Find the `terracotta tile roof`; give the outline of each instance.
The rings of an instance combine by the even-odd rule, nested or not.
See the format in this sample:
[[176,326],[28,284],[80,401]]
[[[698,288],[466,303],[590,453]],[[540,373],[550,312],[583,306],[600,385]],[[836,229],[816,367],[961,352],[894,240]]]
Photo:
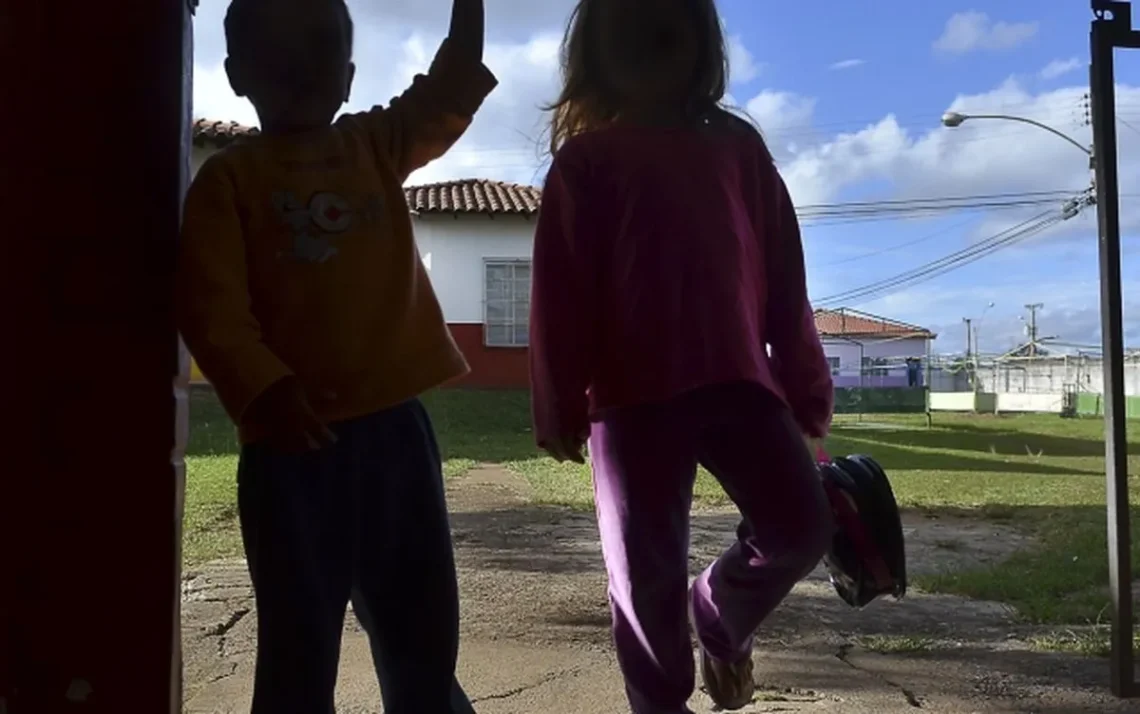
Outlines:
[[[541,190],[531,186],[478,179],[459,180],[405,188],[405,194],[410,210],[417,214],[469,214],[533,216],[537,214],[540,202]],[[251,136],[260,133],[257,128],[229,122],[198,119],[193,124],[192,139],[195,146],[220,148],[244,136]]]
[[241,125],[235,122],[227,122],[199,119],[194,122],[192,129],[192,141],[197,146],[204,146],[208,144],[218,147],[224,146],[243,136],[255,135],[259,133],[258,128]]
[[461,180],[405,188],[408,205],[413,212],[419,214],[475,214],[532,216],[538,213],[541,194],[540,190],[531,186],[478,179]]
[[817,329],[822,337],[898,337],[909,335],[933,339],[935,335],[924,328],[844,308],[837,310],[815,310],[815,321]]

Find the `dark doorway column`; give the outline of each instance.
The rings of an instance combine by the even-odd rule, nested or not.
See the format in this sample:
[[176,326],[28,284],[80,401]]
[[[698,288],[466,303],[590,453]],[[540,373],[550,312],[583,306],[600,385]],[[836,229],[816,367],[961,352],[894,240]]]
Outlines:
[[0,710],[10,714],[51,714],[55,712],[175,712],[181,707],[178,621],[182,463],[186,425],[182,360],[171,313],[170,284],[188,163],[191,30],[188,0],[105,0],[93,2],[9,2],[0,16],[1,179],[3,320],[4,428],[0,437]]

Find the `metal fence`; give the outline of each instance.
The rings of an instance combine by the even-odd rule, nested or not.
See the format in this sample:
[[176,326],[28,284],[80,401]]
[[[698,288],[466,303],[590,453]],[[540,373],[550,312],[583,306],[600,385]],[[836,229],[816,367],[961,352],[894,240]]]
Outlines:
[[[968,360],[961,358],[934,358],[930,365],[930,388],[936,392],[971,391],[1001,394],[1045,394],[1074,392],[1080,394],[1098,395],[1103,393],[1104,375],[1102,359],[1096,355],[1064,355],[1058,356],[1015,357],[982,357]],[[1127,396],[1140,396],[1140,354],[1130,354],[1125,361],[1125,383]]]

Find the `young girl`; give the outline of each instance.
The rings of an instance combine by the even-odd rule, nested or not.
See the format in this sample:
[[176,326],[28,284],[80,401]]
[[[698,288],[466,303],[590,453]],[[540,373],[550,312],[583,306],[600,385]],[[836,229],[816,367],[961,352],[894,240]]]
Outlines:
[[[799,581],[817,565],[833,533],[830,512],[808,443],[826,436],[832,409],[832,381],[807,298],[801,241],[791,200],[758,131],[722,108],[726,84],[725,43],[713,0],[580,0],[564,42],[564,88],[552,111],[553,164],[546,183],[534,254],[531,337],[534,420],[538,444],[557,459],[582,462],[582,447],[589,438],[600,532],[609,578],[616,649],[634,714],[683,714],[694,688],[694,665],[686,615],[694,621],[707,691],[721,708],[740,709],[754,696],[751,650],[754,631]],[[697,465],[703,465],[718,479],[743,514],[736,544],[688,587],[689,514]]]

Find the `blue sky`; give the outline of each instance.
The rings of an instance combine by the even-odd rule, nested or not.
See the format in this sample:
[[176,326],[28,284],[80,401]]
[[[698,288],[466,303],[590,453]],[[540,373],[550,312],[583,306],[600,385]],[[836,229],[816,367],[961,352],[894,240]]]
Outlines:
[[[1077,193],[1089,185],[1087,159],[1062,140],[1029,126],[978,120],[952,130],[939,127],[939,118],[949,107],[975,113],[1009,113],[1041,120],[1086,144],[1092,140],[1084,119],[1090,11],[1083,0],[1004,0],[1000,3],[827,0],[804,6],[751,0],[721,0],[720,6],[734,51],[733,103],[751,112],[764,130],[802,213],[812,296],[826,306],[845,305],[939,330],[938,351],[953,352],[963,348],[962,317],[978,319],[982,350],[997,351],[1017,345],[1025,303],[1043,303],[1042,331],[1078,345],[1099,341],[1095,213],[1092,209],[1043,233],[931,280],[840,302],[825,299],[903,273],[1032,218],[1060,212],[1065,192]],[[473,176],[534,183],[542,181],[540,105],[556,92],[558,39],[572,0],[487,0],[489,31],[488,62],[502,83],[454,154],[412,178],[417,182]],[[359,79],[350,110],[384,102],[425,66],[445,30],[449,0],[348,0],[357,21]],[[1119,156],[1126,230],[1126,321],[1132,346],[1140,346],[1140,212],[1131,208],[1140,196],[1140,55],[1120,54],[1118,65]],[[195,107],[199,116],[254,123],[253,111],[229,92],[220,69],[222,0],[203,0],[196,27]],[[1039,205],[854,221],[813,217],[813,207],[843,202],[1030,193],[1045,201]]]
[[[770,131],[772,142],[817,140],[826,142],[840,132],[859,132],[893,114],[901,131],[915,142],[936,129],[940,114],[960,96],[987,95],[1004,86],[1017,86],[981,104],[996,112],[1033,116],[1085,143],[1091,141],[1080,96],[1087,88],[1089,10],[1085,3],[1059,0],[1002,2],[984,18],[968,5],[882,1],[875,3],[822,3],[820,9],[806,12],[792,5],[731,0],[722,4],[727,25],[761,66],[753,79],[733,87],[734,96],[747,97],[766,90],[787,92],[814,100],[810,121]],[[962,349],[962,317],[978,319],[982,349],[1006,349],[1018,341],[1025,303],[1045,303],[1041,329],[1077,344],[1097,341],[1097,263],[1094,210],[1090,209],[1051,232],[934,279],[876,299],[852,299],[843,304],[934,327],[942,333],[941,350]],[[1003,228],[1003,222],[1019,222],[1051,208],[1045,205],[1032,208],[953,213],[931,218],[824,225],[804,219],[813,298],[819,300],[899,274],[964,247]],[[988,182],[965,173],[938,185],[938,160],[921,164],[932,176],[911,193],[898,180],[899,171],[890,166],[861,180],[847,182],[825,198],[826,202],[1075,189],[1088,185],[1087,161],[1071,146],[1033,127],[980,121],[955,131],[975,130],[960,151],[1001,155],[1008,144],[1025,144],[1051,153],[1040,178],[1010,170],[1004,181]],[[1137,192],[1136,172],[1128,170],[1140,133],[1121,125],[1123,193]],[[1140,305],[1136,305],[1136,242],[1132,240],[1125,270],[1132,269],[1132,305],[1128,315],[1133,343],[1140,343]],[[1135,127],[1140,106],[1135,95],[1122,96],[1120,115]],[[1137,60],[1121,55],[1117,81],[1127,85],[1135,75]],[[877,149],[892,155],[888,139],[864,142],[865,162],[874,162]],[[792,183],[805,196],[819,193]],[[951,16],[962,14],[947,36]],[[795,162],[794,155],[783,154],[785,164]],[[922,241],[897,251],[888,248]]]

